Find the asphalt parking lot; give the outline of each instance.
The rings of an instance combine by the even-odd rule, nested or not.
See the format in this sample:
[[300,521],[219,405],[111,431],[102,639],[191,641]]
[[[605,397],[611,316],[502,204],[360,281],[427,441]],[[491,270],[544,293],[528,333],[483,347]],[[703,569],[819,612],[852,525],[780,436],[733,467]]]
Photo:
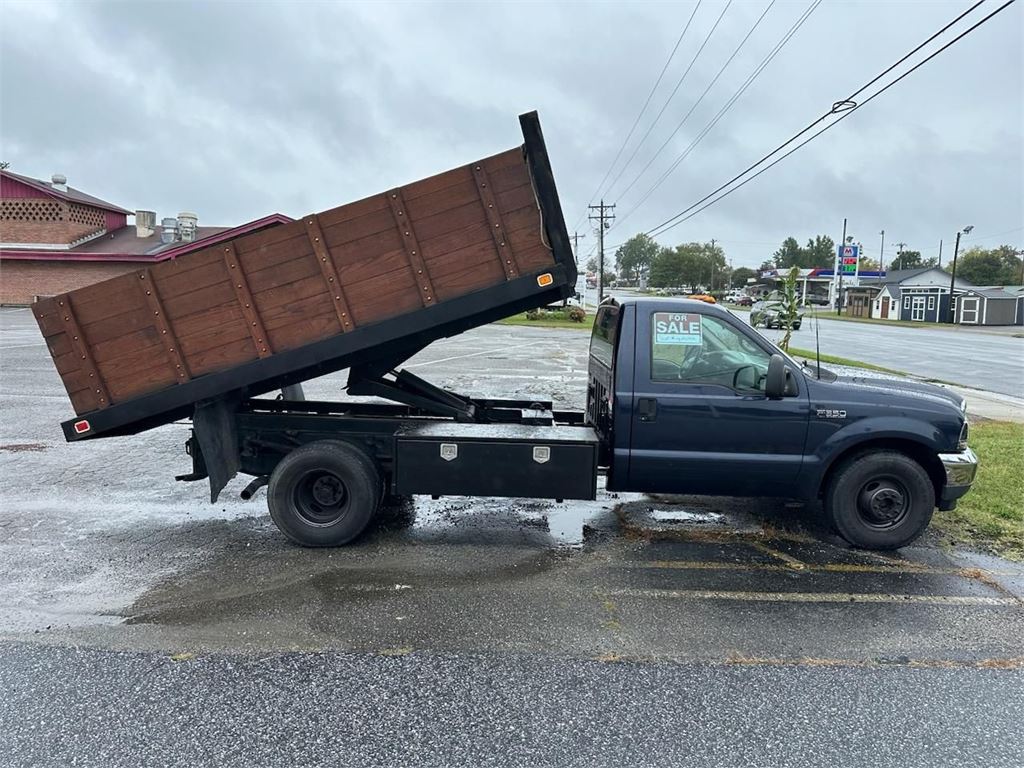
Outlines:
[[[57,424],[72,415],[29,311],[3,308],[0,318],[0,689],[0,750],[14,765],[151,764],[792,765],[1024,764],[1024,568],[1005,561],[948,550],[935,538],[889,556],[852,550],[819,526],[817,510],[775,501],[612,496],[585,503],[464,499],[416,500],[387,509],[357,547],[309,551],[288,544],[269,521],[262,492],[250,503],[239,500],[240,478],[211,506],[204,485],[174,483],[173,475],[189,469],[182,447],[188,425],[171,425],[134,437],[65,445]],[[436,383],[470,393],[551,396],[562,406],[578,407],[585,390],[585,333],[491,325],[432,346],[408,366]],[[332,375],[308,384],[309,397],[340,398],[344,378]]]

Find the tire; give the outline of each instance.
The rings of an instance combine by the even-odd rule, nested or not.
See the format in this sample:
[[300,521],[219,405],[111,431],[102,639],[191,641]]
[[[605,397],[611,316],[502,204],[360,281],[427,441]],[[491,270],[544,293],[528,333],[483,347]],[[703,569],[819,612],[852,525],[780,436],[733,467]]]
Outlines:
[[917,539],[928,526],[935,508],[935,489],[928,474],[920,464],[904,454],[895,451],[879,450],[861,454],[845,462],[831,478],[824,499],[825,510],[832,524],[842,537],[854,546],[867,549],[890,550],[905,546]]
[[382,481],[374,461],[362,450],[346,442],[325,440],[311,443],[296,449],[283,458],[272,473],[268,489],[268,505],[271,517],[281,532],[295,543],[309,547],[334,547],[349,543],[361,534],[377,511],[381,499]]

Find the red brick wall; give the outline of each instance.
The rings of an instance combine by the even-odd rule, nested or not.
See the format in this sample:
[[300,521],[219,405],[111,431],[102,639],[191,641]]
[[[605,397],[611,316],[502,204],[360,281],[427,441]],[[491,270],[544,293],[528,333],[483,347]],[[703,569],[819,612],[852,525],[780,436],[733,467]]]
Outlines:
[[124,262],[81,262],[2,259],[0,263],[0,304],[31,304],[35,295],[55,295],[110,278],[146,266],[142,263]]
[[71,204],[51,198],[11,198],[0,201],[0,242],[15,243],[42,243],[67,244],[105,227],[105,217],[103,209],[77,204]]

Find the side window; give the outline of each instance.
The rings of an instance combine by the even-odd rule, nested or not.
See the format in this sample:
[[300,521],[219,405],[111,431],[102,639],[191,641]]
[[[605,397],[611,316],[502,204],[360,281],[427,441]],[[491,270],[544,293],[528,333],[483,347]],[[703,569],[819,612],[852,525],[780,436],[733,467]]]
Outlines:
[[936,297],[932,295],[928,297],[927,306],[928,310],[934,310],[935,308]]
[[903,304],[903,308],[906,309],[910,309],[911,303],[911,299],[909,295],[904,297]]
[[613,367],[613,358],[617,332],[619,307],[607,306],[599,309],[594,325],[589,354],[610,369]]
[[651,319],[651,376],[653,381],[680,383],[701,383],[714,384],[742,391],[763,391],[770,356],[751,340],[727,323],[715,317],[696,313],[679,313],[655,312]]

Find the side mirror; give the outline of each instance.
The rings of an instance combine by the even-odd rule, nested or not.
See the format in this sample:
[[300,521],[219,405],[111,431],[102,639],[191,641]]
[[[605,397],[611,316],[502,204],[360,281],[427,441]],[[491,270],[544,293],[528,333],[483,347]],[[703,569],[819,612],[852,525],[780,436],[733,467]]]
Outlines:
[[773,354],[770,359],[768,365],[765,386],[765,394],[770,399],[778,399],[783,397],[786,393],[786,370],[784,358],[778,354]]

